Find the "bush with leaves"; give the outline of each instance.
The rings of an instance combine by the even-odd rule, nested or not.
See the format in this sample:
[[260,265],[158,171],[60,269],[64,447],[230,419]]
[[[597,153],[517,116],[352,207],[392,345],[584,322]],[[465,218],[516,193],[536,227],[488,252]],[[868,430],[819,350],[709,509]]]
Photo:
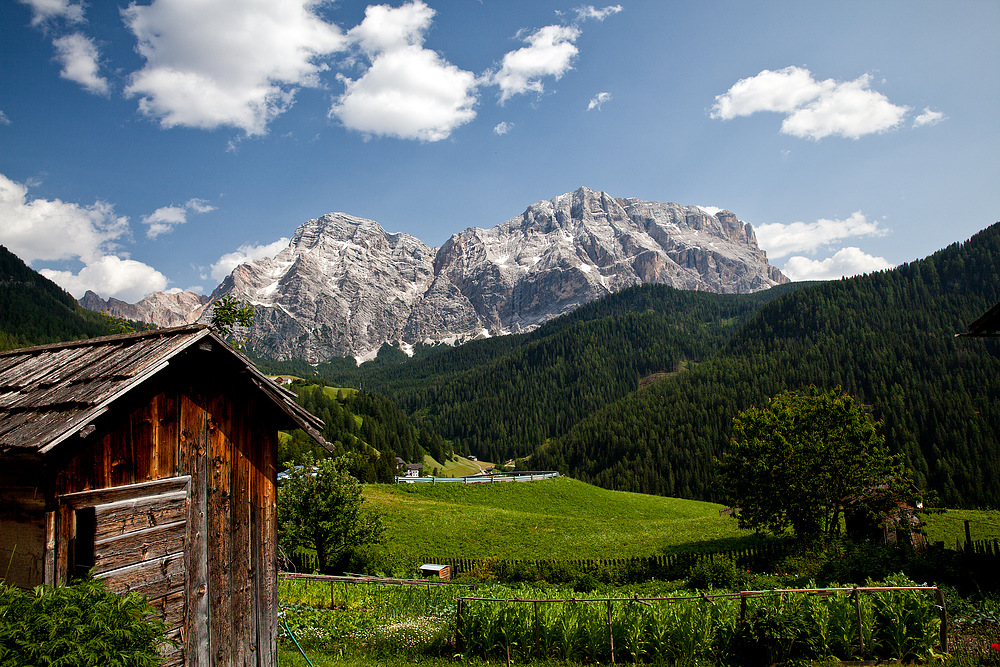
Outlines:
[[280,544],[289,554],[300,548],[315,549],[321,571],[330,572],[343,569],[355,551],[369,545],[379,544],[383,541],[384,527],[381,516],[376,510],[363,506],[364,502],[361,485],[348,471],[346,458],[313,460],[311,454],[306,454],[302,465],[292,467],[285,473],[278,490],[277,504]]
[[843,520],[850,535],[868,537],[900,502],[917,503],[917,496],[901,458],[890,453],[869,408],[837,388],[825,393],[812,386],[808,391],[786,391],[772,398],[766,407],[745,409],[734,421],[735,438],[716,464],[720,488],[729,504],[741,510],[738,516],[740,528],[769,531],[780,535],[790,528],[799,538],[839,534]]
[[119,596],[109,591],[102,580],[89,577],[67,586],[39,586],[30,592],[0,583],[0,666],[31,665],[86,667],[111,666],[150,667],[163,664],[158,648],[165,642],[166,624],[153,616],[156,612],[141,595],[134,593]]
[[244,349],[247,340],[246,336],[238,336],[236,331],[253,326],[254,318],[253,306],[247,302],[240,301],[231,295],[227,295],[213,303],[211,319],[211,325],[223,338],[228,340],[235,348]]

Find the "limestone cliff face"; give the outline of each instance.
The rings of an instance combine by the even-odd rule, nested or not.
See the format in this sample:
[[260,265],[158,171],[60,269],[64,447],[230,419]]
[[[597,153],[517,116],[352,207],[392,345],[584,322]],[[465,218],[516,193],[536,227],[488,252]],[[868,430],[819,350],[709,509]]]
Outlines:
[[378,350],[384,342],[401,340],[403,329],[413,310],[433,280],[433,250],[408,234],[389,234],[375,222],[339,213],[332,213],[310,221],[299,227],[289,245],[273,259],[267,258],[240,265],[212,294],[213,300],[228,294],[255,305],[255,325],[249,333],[250,347],[256,354],[276,358],[303,358],[314,362],[342,356],[362,356]]
[[[212,300],[230,294],[255,306],[255,325],[249,333],[249,345],[256,355],[280,359],[303,358],[313,363],[346,355],[361,360],[373,357],[383,344],[457,343],[476,338],[530,330],[589,301],[634,285],[657,282],[682,289],[744,294],[788,282],[757,246],[753,229],[727,210],[711,215],[699,207],[615,197],[585,187],[530,206],[520,215],[491,229],[467,228],[436,249],[407,234],[389,234],[376,222],[335,212],[301,224],[287,247],[275,257],[242,264],[213,292]],[[211,308],[200,313],[201,322],[209,320]]]
[[83,307],[100,312],[106,311],[113,316],[122,316],[129,320],[145,322],[162,328],[180,326],[196,322],[202,315],[211,298],[191,292],[158,292],[150,294],[135,304],[131,304],[111,297],[106,301],[89,289],[79,302]]
[[468,228],[434,250],[408,234],[389,234],[377,223],[336,212],[301,225],[288,247],[273,259],[263,259],[239,266],[213,294],[213,299],[228,294],[254,303],[258,317],[249,341],[256,354],[279,358],[300,357],[315,362],[339,356],[370,359],[383,344],[458,343],[479,337],[526,331],[601,296],[643,283],[661,283],[684,289],[743,294],[788,282],[758,247],[752,228],[727,210],[712,216],[698,207],[614,197],[582,187],[576,191],[531,205],[519,216],[490,229]]

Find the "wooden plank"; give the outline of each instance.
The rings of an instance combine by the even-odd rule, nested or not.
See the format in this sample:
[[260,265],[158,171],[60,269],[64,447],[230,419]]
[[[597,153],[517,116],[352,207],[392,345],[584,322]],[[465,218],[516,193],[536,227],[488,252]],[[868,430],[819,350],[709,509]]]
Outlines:
[[233,629],[232,586],[230,567],[233,558],[232,547],[231,504],[232,480],[232,446],[224,427],[231,423],[229,416],[230,403],[214,396],[211,402],[207,433],[209,474],[208,513],[209,543],[209,590],[211,613],[210,618],[211,650],[212,664],[216,667],[226,667],[232,664]]
[[132,532],[94,542],[94,566],[97,574],[124,567],[131,564],[149,561],[171,554],[183,555],[187,524],[186,519],[172,523]]
[[[255,604],[253,586],[251,515],[252,504],[250,476],[252,467],[240,447],[233,447],[232,463],[234,474],[231,506],[232,520],[232,564],[230,570],[232,584],[233,632],[233,661],[235,665],[254,664],[256,648],[256,626],[253,611]],[[249,436],[243,429],[250,425],[241,418],[238,424],[240,445],[245,446]]]
[[54,580],[56,584],[68,583],[69,579],[68,572],[70,559],[69,552],[72,545],[71,524],[73,513],[72,508],[63,505],[58,508],[56,516],[56,526]]
[[157,478],[169,477],[181,474],[179,467],[179,440],[177,396],[172,392],[164,392],[155,397],[156,409],[154,426],[155,432],[155,440],[158,444],[156,463],[155,469]]
[[61,494],[58,500],[74,506],[90,506],[116,502],[144,496],[154,495],[176,491],[185,490],[191,479],[189,474],[172,478],[131,484],[108,488]]
[[107,582],[109,589],[119,594],[137,592],[151,599],[162,597],[174,592],[183,590],[186,579],[186,573],[183,554],[173,554],[103,573],[99,577]]
[[53,586],[58,582],[57,563],[56,556],[57,512],[53,511],[45,512],[45,531],[46,529],[44,564],[44,581],[45,585]]
[[95,506],[97,529],[94,540],[99,542],[111,537],[152,527],[187,520],[188,492],[184,490],[145,496]]
[[184,589],[179,589],[171,592],[164,596],[150,600],[149,604],[157,610],[156,617],[164,621],[170,631],[179,630],[183,635],[183,626],[185,614],[185,604]]
[[188,396],[182,395],[178,401],[181,468],[191,476],[191,493],[189,514],[186,559],[188,574],[184,645],[187,664],[191,667],[211,667],[209,621],[211,617],[208,592],[208,541],[207,508],[208,480],[206,459],[207,455],[207,424],[205,411]]
[[277,621],[278,605],[277,582],[277,536],[276,493],[277,433],[273,427],[258,423],[254,426],[261,431],[258,441],[260,445],[257,475],[258,490],[256,495],[260,500],[258,519],[261,526],[259,541],[260,558],[258,568],[261,584],[258,596],[259,638],[258,664],[262,667],[278,667],[277,644]]
[[183,624],[185,617],[186,602],[184,589],[173,591],[163,598],[164,602],[163,611],[163,619],[170,628],[178,628],[183,636],[184,632]]

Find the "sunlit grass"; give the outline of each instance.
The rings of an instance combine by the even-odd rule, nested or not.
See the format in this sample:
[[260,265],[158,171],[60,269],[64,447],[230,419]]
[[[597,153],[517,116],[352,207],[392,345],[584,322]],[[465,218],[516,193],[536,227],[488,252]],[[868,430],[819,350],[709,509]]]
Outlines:
[[688,500],[606,490],[564,477],[536,482],[484,484],[425,484],[371,485],[365,488],[365,498],[382,511],[387,527],[389,550],[402,558],[418,558],[429,555],[477,558],[488,556],[512,559],[543,559],[624,558],[703,548],[737,548],[752,533],[738,530],[735,519],[718,516],[722,505]]
[[939,541],[943,541],[946,548],[954,549],[956,545],[956,540],[965,541],[965,534],[964,521],[969,519],[971,536],[974,541],[989,540],[1000,540],[1000,510],[973,510],[949,509],[941,513],[936,513],[921,515],[928,542],[932,544]]

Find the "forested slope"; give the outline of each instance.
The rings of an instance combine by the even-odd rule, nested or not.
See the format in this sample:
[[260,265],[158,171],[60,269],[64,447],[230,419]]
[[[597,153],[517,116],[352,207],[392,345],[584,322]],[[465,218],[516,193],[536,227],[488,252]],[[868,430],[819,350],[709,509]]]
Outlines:
[[355,369],[320,364],[319,370],[331,384],[357,386],[387,395],[428,428],[450,439],[456,451],[473,453],[486,460],[501,461],[530,453],[545,440],[565,433],[582,418],[636,390],[642,379],[652,374],[681,371],[719,351],[731,334],[767,300],[795,288],[787,286],[752,295],[727,295],[683,291],[665,286],[650,285],[633,288],[586,305],[528,334],[476,341],[457,348],[431,351],[420,357],[395,363],[381,361]]
[[[349,471],[363,483],[389,483],[397,473],[395,457],[398,456],[408,462],[422,463],[425,453],[442,462],[452,456],[451,449],[441,436],[414,426],[409,417],[387,398],[381,395],[351,390],[335,389],[316,384],[295,383],[291,388],[297,395],[299,404],[324,421],[323,437],[334,447],[333,456],[346,456],[349,460]],[[289,464],[302,464],[304,455],[311,454],[316,458],[330,455],[301,431],[295,431],[290,438],[283,441],[279,449],[279,464],[283,467]]]
[[567,434],[544,445],[532,460],[533,467],[554,468],[608,488],[717,500],[712,462],[731,437],[731,418],[748,406],[762,403],[779,391],[815,385],[827,389],[839,386],[873,406],[876,418],[884,420],[888,446],[906,455],[920,485],[938,491],[946,506],[1000,506],[1000,446],[996,432],[1000,421],[1000,343],[992,340],[953,337],[1000,299],[1000,225],[994,225],[966,242],[953,245],[929,257],[886,272],[817,285],[772,301],[739,328],[722,352],[684,374],[634,394],[576,424]]
[[93,337],[110,333],[109,325],[101,315],[81,308],[73,297],[54,283],[32,270],[19,258],[4,247],[0,245],[0,350]]

